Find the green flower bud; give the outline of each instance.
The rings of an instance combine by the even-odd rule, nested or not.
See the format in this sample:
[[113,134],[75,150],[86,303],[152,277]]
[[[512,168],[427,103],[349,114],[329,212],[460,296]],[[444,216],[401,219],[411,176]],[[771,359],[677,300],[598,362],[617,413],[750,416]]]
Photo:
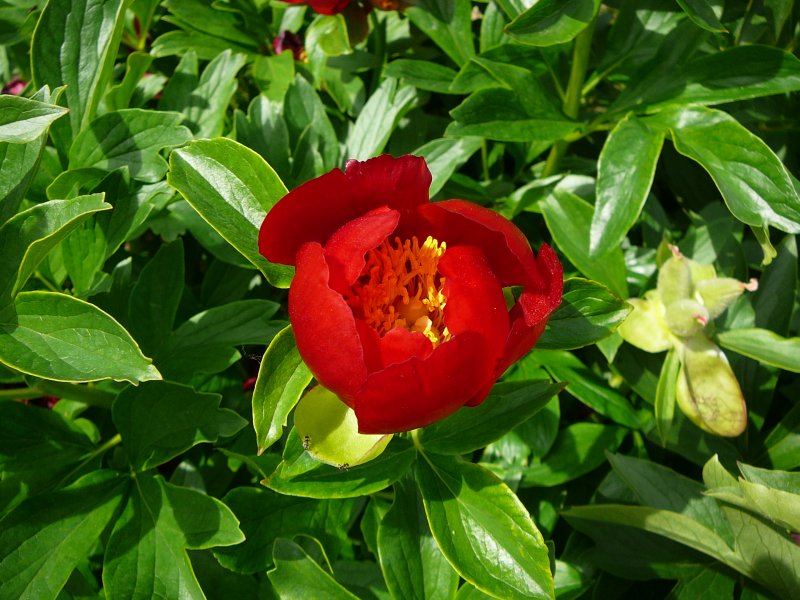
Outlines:
[[679,337],[684,338],[693,336],[702,332],[709,319],[709,314],[707,309],[697,301],[688,299],[684,299],[670,304],[665,307],[664,318],[666,324],[672,334]]
[[754,291],[757,287],[757,282],[754,278],[747,284],[731,278],[715,278],[697,282],[695,286],[696,293],[707,309],[711,319],[714,319],[724,312],[745,290]]
[[647,352],[663,352],[673,346],[669,330],[664,321],[664,307],[655,291],[651,290],[645,294],[645,299],[632,298],[627,301],[634,307],[632,311],[619,327],[618,331],[625,341]]

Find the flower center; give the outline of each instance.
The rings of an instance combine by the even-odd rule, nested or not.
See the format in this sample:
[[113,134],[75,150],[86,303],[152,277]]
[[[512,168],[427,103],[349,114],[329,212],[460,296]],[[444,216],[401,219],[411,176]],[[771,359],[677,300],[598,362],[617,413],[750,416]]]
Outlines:
[[404,241],[396,237],[393,242],[386,240],[378,247],[367,253],[365,266],[359,279],[352,287],[352,294],[346,299],[357,317],[362,318],[382,336],[398,327],[422,333],[435,345],[450,339],[450,333],[444,325],[444,310],[446,298],[442,291],[446,279],[438,274],[438,262],[446,250],[446,243],[441,243],[429,236],[421,246],[416,236]]

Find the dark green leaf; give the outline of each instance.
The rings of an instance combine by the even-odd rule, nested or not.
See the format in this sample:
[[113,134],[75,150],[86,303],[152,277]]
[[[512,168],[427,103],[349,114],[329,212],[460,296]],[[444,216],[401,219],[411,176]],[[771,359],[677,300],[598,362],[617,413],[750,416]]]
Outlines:
[[552,598],[554,594],[547,548],[541,535],[523,505],[508,487],[488,471],[481,467],[456,458],[426,455],[424,460],[419,461],[416,473],[431,531],[443,554],[463,578],[483,591],[502,598]]
[[233,513],[220,501],[197,491],[168,484],[162,477],[139,473],[135,478],[132,493],[123,511],[116,521],[106,548],[103,572],[103,581],[106,593],[109,597],[150,598],[204,598],[185,549],[203,549],[240,543],[244,538]]
[[204,219],[244,256],[264,273],[270,283],[279,287],[288,287],[292,272],[292,268],[269,263],[258,251],[258,233],[267,211],[288,192],[277,175],[261,157],[251,150],[231,140],[220,139],[195,141],[171,154],[168,182],[179,191]]
[[254,425],[259,453],[261,453],[281,438],[289,414],[299,400],[303,392],[313,377],[297,351],[294,335],[289,325],[274,337],[262,358],[252,400]]
[[404,80],[407,83],[419,89],[432,91],[440,93],[450,93],[449,88],[451,82],[457,74],[453,69],[435,62],[413,59],[398,59],[387,65],[385,72],[386,76]]
[[7,401],[0,403],[0,514],[26,497],[35,495],[57,485],[83,460],[90,455],[93,445],[85,433],[70,420],[53,411]]
[[338,468],[321,463],[304,451],[298,434],[293,429],[284,452],[284,459],[275,472],[262,483],[280,494],[323,499],[356,497],[377,492],[392,484],[409,470],[416,458],[416,449],[407,441],[396,437],[381,455],[369,462],[352,467],[343,464]]
[[448,0],[422,0],[408,7],[405,12],[411,22],[429,37],[459,66],[474,55],[474,49],[471,28],[472,13],[470,4],[463,2],[452,2]]
[[280,598],[324,598],[332,600],[357,600],[357,598],[340,585],[330,574],[321,567],[298,545],[291,541],[279,538],[275,543],[273,549],[273,560],[275,564],[275,568],[267,573],[273,588]]
[[13,304],[0,311],[0,361],[21,372],[36,376],[59,381],[82,382],[110,379],[134,382],[161,379],[159,372],[141,352],[129,333],[109,315],[93,305],[73,297],[57,293],[37,291],[20,293]]
[[468,454],[496,440],[538,412],[564,386],[546,381],[505,382],[496,384],[487,398],[478,407],[464,407],[452,415],[421,430],[420,438],[425,449],[435,453],[454,455]]
[[224,567],[239,573],[255,573],[265,571],[272,566],[272,545],[277,538],[291,538],[298,534],[309,535],[319,539],[329,552],[337,554],[347,534],[347,527],[357,506],[356,501],[348,499],[334,500],[315,500],[277,494],[271,490],[247,487],[237,487],[230,491],[223,499],[240,521],[240,526],[246,538],[245,542],[232,547],[214,550],[214,555]]
[[506,31],[511,37],[520,42],[536,46],[550,46],[570,41],[586,28],[598,11],[600,4],[600,0],[540,0],[519,15],[506,27]]
[[579,278],[566,279],[561,305],[549,318],[547,328],[537,344],[538,349],[574,349],[592,344],[611,335],[630,312],[630,305],[611,293],[606,287],[595,282]]
[[705,0],[677,0],[678,3],[696,25],[711,32],[726,32],[725,28],[719,21],[711,5]]
[[419,598],[442,600],[452,598],[455,593],[459,578],[443,555],[430,531],[422,502],[413,479],[405,477],[394,484],[395,498],[391,508],[381,521],[378,532],[378,544],[379,560],[387,585],[394,598],[407,599]]
[[200,442],[217,442],[219,437],[230,437],[246,425],[246,421],[233,411],[219,408],[221,396],[214,394],[200,393],[187,386],[165,381],[150,381],[135,387],[131,386],[119,394],[113,406],[113,418],[134,470],[146,470],[167,462]]
[[410,85],[399,86],[397,80],[391,78],[387,78],[365,104],[348,136],[347,143],[347,155],[349,159],[364,160],[380,154],[400,119],[411,107],[416,98],[416,92]]
[[555,443],[548,454],[542,458],[542,462],[529,467],[524,471],[523,486],[550,487],[564,483],[592,471],[605,463],[604,449],[612,453],[619,447],[627,434],[626,430],[619,427],[580,422],[569,426],[560,431]]
[[643,208],[652,184],[664,137],[663,132],[653,130],[632,114],[618,123],[611,132],[600,154],[598,165],[597,190],[597,200],[591,224],[589,249],[590,255],[598,257],[619,246],[630,228],[635,224]]
[[31,499],[19,506],[3,519],[0,531],[0,596],[7,598],[55,598],[79,562],[87,557],[114,516],[121,501],[128,479],[113,471],[96,471],[85,476],[64,490]]

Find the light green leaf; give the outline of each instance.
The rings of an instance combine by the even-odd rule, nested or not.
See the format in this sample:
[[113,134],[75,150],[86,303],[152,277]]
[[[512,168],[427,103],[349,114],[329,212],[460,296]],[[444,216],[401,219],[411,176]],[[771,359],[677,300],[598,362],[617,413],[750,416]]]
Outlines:
[[79,562],[88,556],[113,518],[122,499],[128,479],[115,472],[104,470],[90,473],[64,490],[31,499],[19,506],[4,518],[0,530],[0,597],[25,599],[55,598]]
[[51,123],[68,112],[66,108],[18,96],[3,94],[0,98],[0,143],[28,143],[34,141],[47,131]]
[[459,138],[444,138],[433,140],[416,149],[412,154],[425,158],[427,164],[432,176],[432,180],[429,193],[431,197],[438,193],[447,182],[455,171],[459,168],[481,147],[482,141],[480,137],[463,137]]
[[571,263],[587,277],[606,285],[613,293],[622,298],[627,298],[628,294],[626,279],[627,271],[622,252],[619,247],[611,249],[600,261],[590,256],[588,235],[576,235],[576,232],[589,232],[595,209],[575,194],[568,191],[557,188],[540,204],[548,228],[555,242]]
[[393,131],[402,117],[412,106],[417,97],[415,89],[409,85],[400,86],[396,79],[387,78],[369,99],[361,110],[357,119],[347,138],[347,155],[349,159],[358,160],[365,160],[381,153]]
[[290,267],[270,263],[258,251],[258,233],[265,216],[271,207],[287,193],[285,186],[266,162],[255,152],[229,139],[220,138],[212,140],[199,140],[173,152],[170,157],[170,170],[167,180],[215,230],[253,264],[262,271],[270,283],[278,287],[288,287],[293,271]]
[[138,599],[163,598],[204,598],[185,549],[205,549],[216,546],[228,546],[242,542],[244,537],[232,512],[219,500],[194,490],[169,484],[162,477],[143,474],[136,475],[131,495],[123,511],[117,519],[106,547],[103,571],[103,582],[107,596]]
[[676,397],[676,388],[680,365],[679,352],[671,348],[664,361],[659,376],[654,408],[656,427],[662,446],[666,446],[673,420]]
[[298,353],[291,326],[288,326],[273,338],[262,359],[252,398],[253,414],[253,423],[255,428],[259,455],[281,438],[289,415],[313,377]]
[[111,379],[134,383],[162,378],[160,373],[142,353],[128,332],[110,316],[95,306],[71,296],[51,292],[36,291],[19,293],[13,304],[0,311],[0,362],[21,372],[43,378],[71,382],[83,382]]
[[176,113],[136,109],[123,109],[100,116],[75,138],[69,153],[69,169],[94,168],[110,171],[125,166],[134,179],[152,183],[160,181],[166,172],[167,164],[160,154],[163,149],[179,146],[191,139],[191,132],[185,127],[179,125],[183,117]]
[[633,115],[628,115],[616,125],[609,135],[599,156],[597,183],[597,199],[591,224],[589,250],[591,256],[598,257],[619,246],[627,233],[636,222],[643,208],[652,184],[664,137],[663,131],[653,130]]
[[433,537],[427,522],[422,501],[413,479],[405,477],[394,484],[395,497],[392,506],[381,521],[378,531],[378,558],[386,583],[394,598],[406,599],[423,598],[427,600],[448,600],[454,596],[459,579],[458,574],[446,560]]
[[522,503],[505,484],[484,468],[455,458],[432,455],[426,455],[424,460],[418,462],[416,474],[429,524],[434,537],[443,554],[461,576],[479,589],[499,598],[554,598],[554,591],[547,546]]
[[430,61],[404,58],[395,60],[387,65],[385,71],[386,76],[399,79],[419,89],[443,93],[450,93],[449,87],[456,74],[454,70],[444,65]]
[[453,2],[449,0],[421,0],[413,5],[408,6],[404,11],[410,21],[432,40],[458,65],[462,65],[475,53],[471,28],[472,20],[471,5],[465,2]]
[[420,430],[420,439],[424,449],[438,454],[459,455],[468,454],[493,442],[541,410],[564,386],[544,380],[535,381],[505,382],[496,384],[486,399],[477,407],[463,407],[452,415]]
[[275,541],[273,549],[273,559],[276,567],[267,573],[274,590],[280,598],[325,598],[331,600],[357,600],[357,598],[340,585],[328,572],[321,567],[298,545],[291,541],[280,538]]
[[104,194],[93,194],[67,200],[56,200],[36,205],[16,215],[0,227],[0,305],[6,304],[24,285],[47,254],[85,219],[95,212],[112,209],[111,205],[104,203]]
[[48,84],[52,89],[66,84],[66,102],[70,111],[71,137],[75,136],[92,121],[111,75],[124,27],[124,16],[129,0],[63,0],[55,2],[48,2],[41,14],[31,42],[31,62],[33,79],[37,88]]
[[163,381],[153,381],[123,390],[114,402],[112,414],[114,423],[121,435],[123,444],[134,469],[142,471],[161,465],[199,443],[217,441],[219,437],[230,437],[246,425],[246,421],[232,410],[220,408],[221,395],[196,392],[193,388],[175,383]]
[[800,373],[800,337],[785,338],[769,330],[754,328],[750,329],[737,329],[721,332],[717,335],[717,339],[722,347],[753,359],[791,372]]
[[516,17],[505,29],[509,36],[520,42],[536,46],[550,46],[570,41],[589,25],[599,9],[600,0],[538,0],[535,4]]

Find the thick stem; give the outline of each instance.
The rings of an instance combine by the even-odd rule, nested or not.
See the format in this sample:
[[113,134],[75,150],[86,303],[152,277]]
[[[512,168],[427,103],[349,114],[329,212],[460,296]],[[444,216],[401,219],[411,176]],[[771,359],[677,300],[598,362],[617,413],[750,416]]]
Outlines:
[[40,389],[35,387],[24,387],[20,388],[0,389],[0,400],[20,400],[37,398],[48,395]]
[[[577,119],[580,111],[583,84],[587,70],[596,20],[596,16],[583,31],[576,37],[573,52],[573,57],[568,84],[563,104],[563,111],[565,115],[573,119]],[[546,177],[557,172],[560,161],[569,147],[569,142],[565,140],[559,140],[553,145],[547,159],[542,176]]]

